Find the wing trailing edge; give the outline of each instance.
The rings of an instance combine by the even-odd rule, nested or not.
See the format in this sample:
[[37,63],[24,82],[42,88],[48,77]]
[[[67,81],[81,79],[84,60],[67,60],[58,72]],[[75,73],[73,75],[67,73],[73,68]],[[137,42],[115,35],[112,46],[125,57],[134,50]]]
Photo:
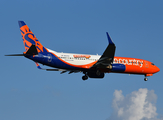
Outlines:
[[69,71],[69,73],[68,74],[80,72],[79,70],[74,70],[60,69],[55,68],[57,69],[49,69],[41,68],[39,64],[40,63],[35,62],[36,65],[38,69],[49,71],[60,71],[61,73],[59,74],[62,74]]

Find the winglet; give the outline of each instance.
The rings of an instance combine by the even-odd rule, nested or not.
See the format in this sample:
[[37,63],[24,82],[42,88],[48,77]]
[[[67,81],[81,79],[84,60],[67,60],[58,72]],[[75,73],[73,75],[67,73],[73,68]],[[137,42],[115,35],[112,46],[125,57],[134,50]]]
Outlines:
[[109,44],[114,45],[114,44],[109,34],[107,33],[109,32],[106,32],[109,43]]
[[26,25],[24,21],[18,21],[19,25],[20,28],[25,25]]

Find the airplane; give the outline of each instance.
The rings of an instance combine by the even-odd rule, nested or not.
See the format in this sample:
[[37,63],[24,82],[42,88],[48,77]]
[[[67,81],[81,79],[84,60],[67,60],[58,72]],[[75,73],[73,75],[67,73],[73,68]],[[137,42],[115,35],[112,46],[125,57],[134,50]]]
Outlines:
[[[68,74],[81,72],[85,75],[81,77],[83,78],[81,79],[86,80],[89,78],[104,78],[106,72],[107,73],[117,73],[134,74],[143,75],[145,76],[144,80],[146,81],[148,80],[147,76],[151,76],[155,73],[159,72],[160,70],[158,67],[151,62],[146,60],[136,58],[124,57],[118,57],[114,56],[115,54],[116,47],[108,33],[109,32],[106,32],[109,44],[102,55],[93,55],[83,54],[69,53],[57,52],[47,48],[42,45],[33,33],[25,23],[24,21],[18,21],[25,49],[25,53],[24,51],[23,54],[18,54],[4,55],[7,56],[23,56],[34,61],[38,69],[40,69],[50,71],[60,71],[62,75],[62,73],[68,72],[70,73]],[[51,67],[53,67],[53,69],[45,69],[40,67],[39,63]]]

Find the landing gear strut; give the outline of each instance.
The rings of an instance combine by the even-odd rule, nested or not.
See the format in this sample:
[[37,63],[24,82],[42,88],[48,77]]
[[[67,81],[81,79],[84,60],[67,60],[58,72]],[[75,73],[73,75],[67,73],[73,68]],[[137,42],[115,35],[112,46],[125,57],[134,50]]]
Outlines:
[[86,75],[82,76],[82,78],[84,81],[88,79],[87,72],[84,72],[82,73]]

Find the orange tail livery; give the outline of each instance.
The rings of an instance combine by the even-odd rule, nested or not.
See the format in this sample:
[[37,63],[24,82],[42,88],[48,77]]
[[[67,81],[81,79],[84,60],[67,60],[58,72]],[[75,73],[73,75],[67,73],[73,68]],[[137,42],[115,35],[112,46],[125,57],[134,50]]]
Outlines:
[[31,30],[29,28],[25,23],[24,21],[20,21],[18,22],[19,24],[20,30],[22,37],[25,48],[26,53],[32,45],[35,45],[37,49],[38,53],[46,51],[46,50],[38,40]]

